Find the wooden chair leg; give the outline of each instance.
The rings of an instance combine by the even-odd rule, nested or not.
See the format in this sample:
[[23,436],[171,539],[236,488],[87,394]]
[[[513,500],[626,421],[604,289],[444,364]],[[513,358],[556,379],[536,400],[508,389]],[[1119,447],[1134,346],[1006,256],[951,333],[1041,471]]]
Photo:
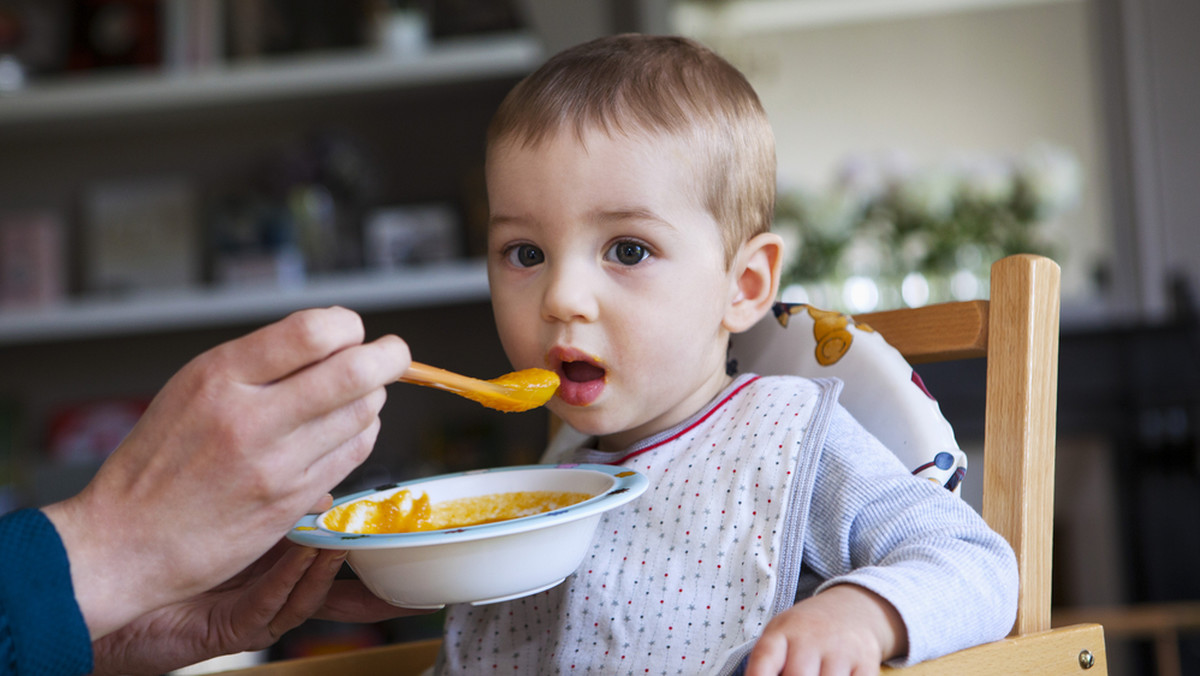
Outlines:
[[1156,633],[1154,640],[1154,648],[1156,669],[1158,676],[1182,676],[1182,667],[1179,649],[1179,633],[1172,629],[1165,629]]

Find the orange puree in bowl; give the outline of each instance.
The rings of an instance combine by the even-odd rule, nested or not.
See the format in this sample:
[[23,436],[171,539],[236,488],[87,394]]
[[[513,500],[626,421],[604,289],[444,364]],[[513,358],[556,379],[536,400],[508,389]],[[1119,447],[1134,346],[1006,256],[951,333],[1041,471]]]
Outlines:
[[340,506],[325,517],[324,525],[331,530],[367,534],[396,533],[448,529],[489,523],[533,515],[562,508],[591,498],[592,494],[573,492],[536,491],[499,493],[442,501],[431,505],[426,494],[414,499],[407,490],[401,490],[381,501],[360,500]]
[[380,501],[366,499],[350,502],[331,511],[324,519],[325,527],[337,531],[372,534],[429,530],[426,526],[430,518],[431,510],[428,496],[423,494],[415,498],[406,490],[400,490],[388,498]]

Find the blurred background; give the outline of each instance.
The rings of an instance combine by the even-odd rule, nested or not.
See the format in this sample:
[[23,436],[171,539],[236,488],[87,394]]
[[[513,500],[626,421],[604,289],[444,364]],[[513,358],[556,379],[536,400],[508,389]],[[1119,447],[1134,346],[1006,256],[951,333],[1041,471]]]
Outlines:
[[[486,204],[482,181],[483,129],[506,90],[557,50],[596,36],[627,31],[688,34],[711,46],[743,70],[759,92],[776,131],[779,162],[778,230],[790,243],[785,298],[853,312],[987,296],[987,265],[1018,250],[1046,253],[1063,265],[1063,290],[1054,601],[1063,618],[1117,605],[1126,616],[1171,604],[1157,631],[1108,628],[1112,673],[1199,673],[1194,599],[1200,598],[1200,492],[1196,432],[1199,379],[1195,289],[1200,278],[1200,47],[1200,3],[1177,0],[80,0],[0,0],[0,510],[52,502],[81,488],[169,376],[195,354],[302,307],[341,304],[363,312],[369,336],[398,332],[419,360],[486,378],[509,370],[492,327],[482,252]],[[376,453],[338,492],[444,471],[534,461],[546,436],[544,412],[505,416],[444,393],[394,386]],[[294,656],[436,634],[439,617],[357,627],[312,622],[286,636],[269,657]],[[975,453],[982,435],[982,363],[920,368],[965,448]]]

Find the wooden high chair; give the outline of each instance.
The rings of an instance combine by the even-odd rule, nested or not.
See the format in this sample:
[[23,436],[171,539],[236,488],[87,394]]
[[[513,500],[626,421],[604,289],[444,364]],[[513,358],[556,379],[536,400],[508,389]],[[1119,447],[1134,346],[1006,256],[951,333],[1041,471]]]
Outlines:
[[912,364],[976,357],[987,358],[983,491],[983,516],[989,525],[1007,539],[1016,552],[1020,581],[1017,618],[1009,638],[962,651],[904,669],[886,670],[916,675],[1107,674],[1103,627],[1091,623],[1051,629],[1051,582],[1059,312],[1059,266],[1048,258],[1017,254],[997,261],[991,268],[990,300],[953,303],[871,314],[855,317],[880,332]]
[[[1030,674],[1107,674],[1103,627],[1092,623],[1051,629],[1051,556],[1054,474],[1059,312],[1059,267],[1052,261],[1040,256],[1016,255],[997,261],[991,269],[991,301],[958,302],[860,315],[854,319],[873,327],[912,364],[980,357],[987,357],[983,492],[983,516],[990,526],[1005,537],[1015,550],[1021,578],[1016,623],[1009,637],[903,669],[884,668],[884,672],[917,676],[940,675],[966,676]],[[264,665],[239,672],[251,676],[417,674],[434,662],[440,641],[430,640]]]

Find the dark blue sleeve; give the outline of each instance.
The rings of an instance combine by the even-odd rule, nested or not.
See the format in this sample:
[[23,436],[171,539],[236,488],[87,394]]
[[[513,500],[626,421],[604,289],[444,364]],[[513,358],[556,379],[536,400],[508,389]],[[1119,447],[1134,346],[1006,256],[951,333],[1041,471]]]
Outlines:
[[74,596],[67,555],[56,529],[40,510],[25,509],[0,517],[0,655],[0,675],[39,676],[87,674],[93,670],[93,657],[89,633]]

